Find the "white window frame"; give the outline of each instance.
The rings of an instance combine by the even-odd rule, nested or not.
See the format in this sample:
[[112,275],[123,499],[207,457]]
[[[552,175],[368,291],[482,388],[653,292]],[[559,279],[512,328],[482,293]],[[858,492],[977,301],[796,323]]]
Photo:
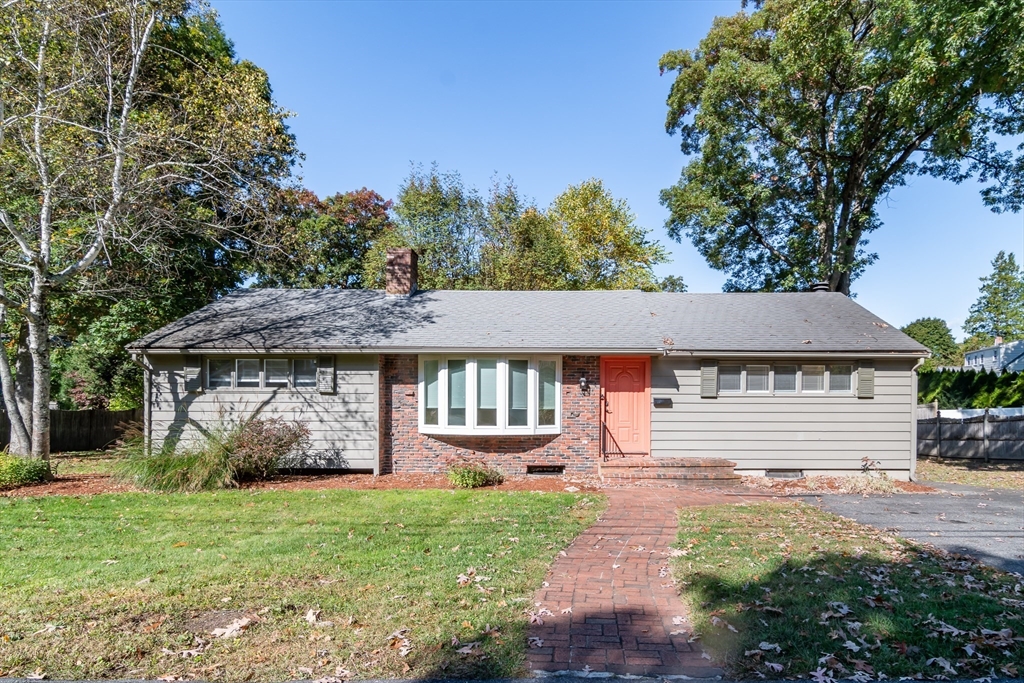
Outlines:
[[[745,385],[745,366],[741,364],[730,363],[720,365],[718,375],[718,393],[726,395],[740,395],[744,393]],[[739,381],[738,388],[734,390],[722,388],[722,378],[724,374],[722,370],[727,367],[739,367]]]
[[[744,365],[742,369],[742,383],[743,393],[755,395],[767,395],[771,393],[772,385],[772,364],[753,363],[752,364]],[[748,369],[752,367],[757,368],[767,368],[766,379],[766,388],[762,390],[749,390],[749,383]]]
[[[809,363],[800,365],[799,378],[799,386],[801,394],[819,395],[823,395],[827,393],[828,385],[828,369],[827,364]],[[808,390],[804,388],[804,368],[821,368],[822,386],[822,390]]]
[[[487,354],[476,356],[469,354],[446,354],[442,355],[419,355],[418,360],[418,380],[417,403],[419,432],[427,434],[471,435],[514,435],[561,434],[562,400],[562,356],[518,354],[498,356]],[[497,377],[496,426],[477,426],[478,366],[477,361],[482,358],[497,360]],[[509,360],[528,360],[528,417],[526,426],[508,425],[509,397]],[[448,387],[449,382],[448,365],[449,360],[466,360],[466,421],[464,425],[448,425],[449,396]],[[539,381],[538,362],[542,360],[555,362],[555,374],[556,396],[554,425],[539,425]],[[425,424],[425,386],[424,363],[431,360],[438,360],[438,425]]]
[[[837,396],[850,395],[854,394],[855,384],[855,379],[857,370],[853,363],[835,363],[826,365],[826,392]],[[850,385],[849,389],[843,390],[834,390],[831,385],[832,367],[835,366],[850,367],[849,381]]]
[[[292,372],[293,364],[291,358],[269,358],[265,357],[261,359],[261,369],[263,377],[262,387],[267,389],[276,390],[293,388],[292,383],[293,383]],[[286,379],[284,384],[268,384],[269,373],[266,368],[268,360],[277,362],[282,361],[287,364]]]

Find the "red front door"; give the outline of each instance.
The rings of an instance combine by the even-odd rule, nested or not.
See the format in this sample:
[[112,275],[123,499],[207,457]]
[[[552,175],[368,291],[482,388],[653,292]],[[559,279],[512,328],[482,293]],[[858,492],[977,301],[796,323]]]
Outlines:
[[631,456],[647,456],[650,450],[650,357],[603,357],[602,361],[601,380],[604,413],[603,452],[607,454]]

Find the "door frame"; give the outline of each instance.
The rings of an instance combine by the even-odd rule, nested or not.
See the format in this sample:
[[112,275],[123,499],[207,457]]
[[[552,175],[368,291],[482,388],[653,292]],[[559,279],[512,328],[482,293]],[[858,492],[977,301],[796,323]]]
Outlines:
[[[606,459],[610,456],[615,457],[651,457],[651,372],[652,360],[650,356],[601,356],[600,361],[600,395],[599,416],[601,433],[600,446],[602,458]],[[644,432],[646,450],[642,453],[626,453],[608,449],[609,431],[606,422],[607,392],[609,388],[607,384],[609,375],[607,369],[607,362],[612,361],[624,361],[640,361],[644,363],[644,403],[647,417],[645,434]]]

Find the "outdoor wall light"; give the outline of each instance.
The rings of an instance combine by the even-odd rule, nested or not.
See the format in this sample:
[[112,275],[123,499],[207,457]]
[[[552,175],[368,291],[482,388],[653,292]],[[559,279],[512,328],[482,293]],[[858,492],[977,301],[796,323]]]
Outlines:
[[583,394],[589,394],[589,386],[587,378],[585,376],[581,376],[579,382],[580,389]]

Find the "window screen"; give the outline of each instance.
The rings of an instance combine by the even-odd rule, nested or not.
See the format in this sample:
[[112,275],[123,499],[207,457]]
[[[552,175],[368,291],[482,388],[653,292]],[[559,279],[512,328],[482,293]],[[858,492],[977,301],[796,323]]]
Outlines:
[[802,377],[801,390],[804,392],[824,392],[824,366],[810,366],[806,365],[802,367]]
[[528,426],[528,374],[529,362],[525,360],[508,360],[508,387],[509,391],[508,426]]
[[477,426],[493,427],[497,426],[497,359],[479,359],[477,363],[478,384],[477,389]]
[[461,426],[466,425],[466,375],[467,361],[462,359],[456,360],[448,360],[448,388],[449,400],[448,425]]
[[424,371],[425,397],[424,412],[424,423],[430,425],[439,425],[439,361],[435,360],[428,360],[423,363]]
[[287,387],[289,379],[289,367],[290,361],[285,359],[269,359],[265,361],[264,373],[265,371],[265,386],[270,387]]
[[848,365],[832,365],[829,369],[829,392],[852,392],[852,366]]
[[769,388],[769,366],[747,366],[746,375],[746,390],[749,392],[767,392]]
[[735,366],[719,366],[719,392],[737,392],[741,391],[741,367],[737,365]]
[[236,386],[241,387],[260,387],[260,362],[256,359],[238,359],[236,365]]
[[538,364],[538,425],[545,426],[555,425],[555,411],[557,398],[556,393],[556,361],[540,360]]
[[210,359],[208,365],[208,374],[209,372],[208,384],[210,388],[230,388],[232,385],[232,372],[234,368],[234,362],[230,359]]
[[789,393],[796,392],[797,388],[797,367],[790,365],[776,365],[774,375],[774,390],[778,393]]
[[316,359],[297,359],[294,361],[295,387],[316,387],[316,372],[317,364]]

